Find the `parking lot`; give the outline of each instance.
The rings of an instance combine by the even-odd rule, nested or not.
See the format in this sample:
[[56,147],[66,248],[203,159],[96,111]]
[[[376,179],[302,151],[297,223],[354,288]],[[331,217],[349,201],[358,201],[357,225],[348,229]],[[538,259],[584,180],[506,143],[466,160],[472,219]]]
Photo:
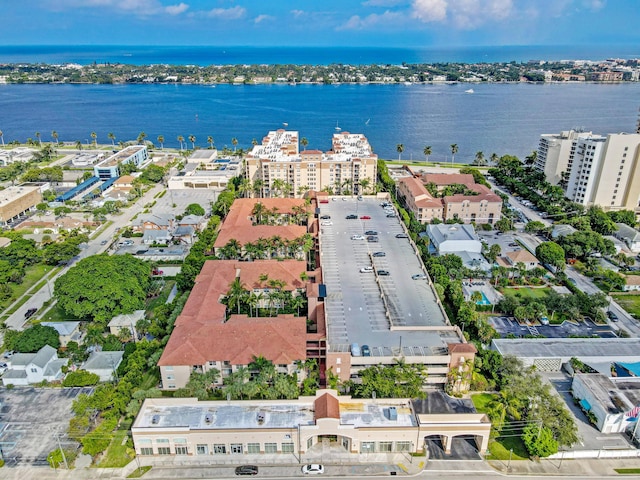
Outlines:
[[66,435],[70,420],[73,415],[71,409],[73,400],[82,393],[90,393],[92,388],[84,388],[44,389],[27,387],[17,387],[13,389],[1,389],[0,394],[0,445],[3,455],[8,467],[19,465],[43,466],[50,468],[46,459],[49,453],[58,447],[58,436],[63,447],[73,448],[76,442],[70,442]]
[[579,322],[570,322],[566,321],[559,325],[520,325],[513,317],[495,316],[493,317],[488,317],[489,324],[499,333],[501,337],[506,337],[511,334],[519,338],[529,335],[542,336],[548,338],[566,338],[570,336],[577,336],[588,337],[594,335],[603,338],[615,338],[617,337],[612,328],[607,325],[598,325],[589,319]]
[[[320,216],[330,216],[320,228],[321,262],[327,292],[326,307],[329,341],[333,350],[346,351],[350,344],[368,345],[372,356],[398,355],[400,347],[405,355],[430,355],[445,347],[443,332],[437,329],[446,325],[446,319],[425,276],[411,278],[425,272],[409,238],[403,236],[406,232],[397,216],[389,217],[376,198],[365,198],[360,201],[355,198],[337,197],[328,203],[320,204]],[[434,330],[412,330],[411,327],[432,327]],[[391,331],[392,327],[408,328],[409,331]],[[381,271],[389,273],[381,276]],[[447,332],[453,338],[453,332]]]

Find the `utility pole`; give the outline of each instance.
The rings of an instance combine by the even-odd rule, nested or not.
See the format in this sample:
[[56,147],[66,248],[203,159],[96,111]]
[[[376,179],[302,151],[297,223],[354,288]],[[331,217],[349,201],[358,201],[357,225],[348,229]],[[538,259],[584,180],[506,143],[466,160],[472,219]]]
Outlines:
[[57,440],[58,446],[60,450],[65,466],[66,469],[69,470],[69,468],[66,457],[62,448],[60,440],[60,434],[56,432],[55,435]]

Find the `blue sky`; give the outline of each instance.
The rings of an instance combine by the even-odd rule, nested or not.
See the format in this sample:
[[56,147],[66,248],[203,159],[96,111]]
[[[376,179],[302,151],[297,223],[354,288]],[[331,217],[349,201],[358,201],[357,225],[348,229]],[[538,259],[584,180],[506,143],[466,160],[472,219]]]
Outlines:
[[640,45],[640,15],[639,0],[301,0],[294,1],[280,0],[0,0],[3,21],[0,30],[0,45],[78,44],[95,45],[139,45],[342,46],[431,47],[501,45]]

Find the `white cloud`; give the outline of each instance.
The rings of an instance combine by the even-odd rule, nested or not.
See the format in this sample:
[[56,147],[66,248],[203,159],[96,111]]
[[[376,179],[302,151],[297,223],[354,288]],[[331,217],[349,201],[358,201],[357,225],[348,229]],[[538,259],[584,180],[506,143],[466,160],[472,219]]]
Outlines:
[[254,23],[258,24],[262,22],[269,21],[273,20],[275,17],[265,14],[260,14],[262,15],[258,15],[254,20]]
[[189,7],[190,6],[184,3],[181,3],[177,5],[173,5],[165,7],[165,11],[171,15],[177,15],[182,13],[186,11]]
[[412,17],[424,23],[439,22],[449,22],[461,29],[472,29],[491,21],[500,21],[510,17],[514,10],[513,0],[414,0],[412,7]]
[[404,4],[407,2],[404,0],[368,0],[362,3],[363,6],[376,7],[392,7]]
[[297,10],[293,9],[295,10],[291,10],[291,14],[296,18],[300,17],[301,16],[305,15],[306,12],[302,10]]
[[347,22],[338,28],[338,30],[361,30],[383,25],[387,26],[396,24],[403,19],[402,15],[396,12],[385,11],[383,14],[371,14],[365,17],[361,17],[357,15],[353,15]]
[[605,7],[606,5],[606,0],[584,0],[584,4],[586,8],[596,11],[601,9]]
[[234,7],[225,9],[223,8],[217,8],[207,11],[206,15],[210,17],[223,19],[230,20],[234,20],[239,19],[244,17],[246,13],[246,9],[239,6]]

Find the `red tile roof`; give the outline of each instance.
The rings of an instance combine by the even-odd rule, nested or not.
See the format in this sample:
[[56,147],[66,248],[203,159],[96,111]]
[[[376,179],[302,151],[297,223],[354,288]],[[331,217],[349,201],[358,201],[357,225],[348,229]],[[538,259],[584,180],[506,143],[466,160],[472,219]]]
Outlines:
[[315,400],[314,404],[315,412],[315,416],[314,420],[325,418],[331,418],[340,419],[340,411],[339,402],[337,398],[329,393],[325,393]]
[[455,184],[460,184],[468,186],[476,184],[472,174],[455,174],[451,173],[447,174],[443,173],[427,173],[422,175],[422,179],[425,184],[429,183],[433,183],[439,186]]
[[277,208],[278,214],[292,214],[294,206],[302,206],[311,211],[311,206],[307,205],[304,199],[282,198],[274,198],[252,199],[248,198],[235,200],[225,220],[221,226],[214,247],[219,248],[223,247],[233,238],[243,245],[250,242],[254,242],[261,238],[266,239],[277,236],[285,240],[291,240],[303,236],[307,231],[306,226],[290,225],[252,225],[252,211],[256,203],[262,203],[269,210]]
[[285,280],[285,290],[305,287],[299,275],[306,270],[306,262],[296,260],[240,262],[229,260],[206,261],[181,314],[176,321],[174,329],[158,365],[201,365],[209,361],[229,360],[234,364],[247,365],[251,360],[252,355],[262,355],[275,363],[287,364],[294,360],[306,358],[306,318],[283,315],[276,318],[249,318],[244,315],[232,315],[225,324],[226,306],[219,302],[227,293],[233,280],[238,276],[246,289],[261,288],[260,274],[268,274],[270,279]]
[[477,353],[477,349],[473,344],[465,343],[451,343],[447,345],[449,353]]

